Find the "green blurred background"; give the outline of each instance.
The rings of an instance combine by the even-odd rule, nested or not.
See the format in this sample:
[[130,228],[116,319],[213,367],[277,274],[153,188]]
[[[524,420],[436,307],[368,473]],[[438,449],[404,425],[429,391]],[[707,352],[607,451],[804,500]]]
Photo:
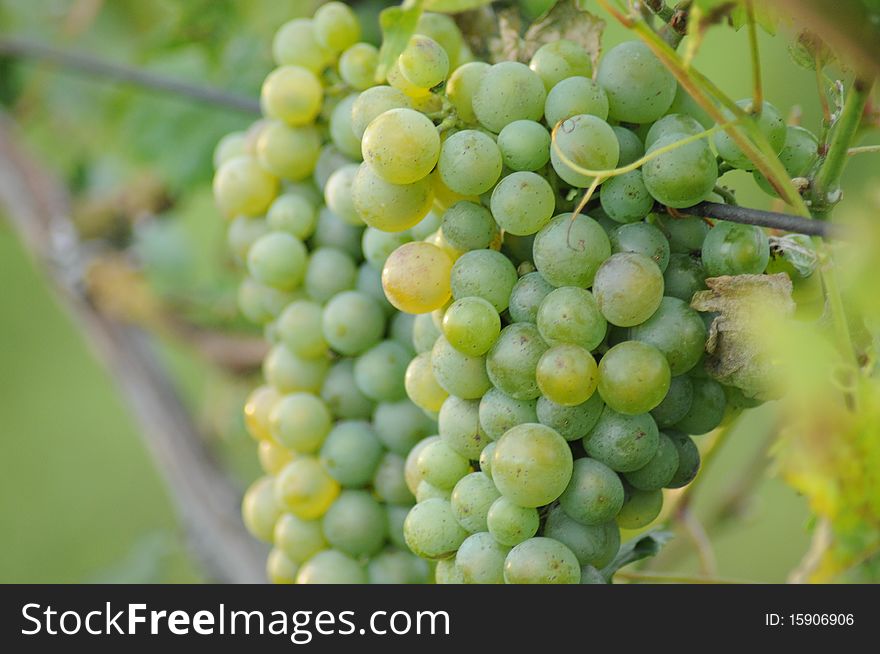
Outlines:
[[[0,220],[0,453],[0,582],[193,582],[203,579],[187,548],[168,493],[113,382],[55,298],[48,283],[5,220]],[[197,324],[243,332],[248,328],[235,317],[234,286],[236,274],[224,250],[223,224],[213,212],[210,188],[212,146],[223,133],[247,127],[251,117],[179,99],[66,74],[62,71],[0,59],[0,102],[20,125],[22,136],[43,163],[70,184],[81,225],[134,247],[153,290]],[[52,2],[0,0],[0,34],[24,36],[256,97],[261,78],[271,69],[269,45],[274,28],[293,16],[311,13],[315,0],[248,1],[214,0],[56,0]],[[720,577],[783,582],[809,546],[809,514],[804,500],[772,475],[760,483],[747,511],[712,534]],[[250,382],[248,376],[234,376],[199,357],[186,345],[165,339],[162,352],[198,422],[242,487],[258,473],[254,449],[241,424],[239,407]],[[704,515],[753,466],[774,425],[774,406],[765,406],[742,421],[711,467],[695,507]],[[760,35],[767,97],[784,112],[800,106],[804,126],[817,127],[820,113],[813,73],[793,65],[787,51],[789,36],[783,28],[778,38]],[[751,84],[745,32],[713,28],[695,64],[734,98],[749,96]],[[846,212],[868,188],[869,159],[853,161],[843,182],[848,198],[838,212]],[[768,207],[769,201],[744,174],[725,176],[744,205]],[[684,543],[664,571],[696,572],[698,562]],[[152,214],[149,220],[131,216],[112,202],[138,194]],[[358,6],[377,33],[376,12],[383,2],[364,2]],[[627,37],[611,20],[602,43],[607,47]]]

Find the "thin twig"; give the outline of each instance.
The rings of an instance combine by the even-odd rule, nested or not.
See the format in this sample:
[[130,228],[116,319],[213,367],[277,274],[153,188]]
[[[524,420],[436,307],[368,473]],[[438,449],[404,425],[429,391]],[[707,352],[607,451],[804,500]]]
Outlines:
[[674,518],[683,526],[686,533],[694,545],[699,558],[701,571],[708,576],[713,576],[717,571],[717,562],[711,541],[703,525],[687,503],[683,501],[678,508]]
[[684,214],[717,219],[744,224],[761,226],[779,230],[826,238],[846,238],[845,229],[837,225],[823,221],[806,219],[794,215],[713,202],[703,202],[691,207],[676,210]]
[[627,571],[619,571],[615,573],[615,578],[638,582],[642,581],[654,583],[701,584],[701,585],[712,584],[722,584],[726,585],[739,584],[756,584],[761,582],[745,580],[740,580],[707,576],[695,576],[671,573],[659,573]]
[[754,6],[753,0],[745,0],[745,4],[747,15],[747,22],[750,50],[752,69],[753,93],[753,112],[758,115],[761,113],[763,105],[763,89],[758,40]]
[[0,54],[25,59],[30,59],[56,65],[62,68],[95,77],[134,85],[140,87],[163,92],[176,96],[182,96],[208,104],[250,114],[260,114],[260,103],[255,99],[202,85],[193,84],[148,71],[103,60],[88,54],[66,50],[28,40],[16,38],[1,38],[0,43]]
[[873,145],[869,145],[849,148],[847,152],[849,156],[866,153],[875,153],[880,152],[880,144],[875,144]]

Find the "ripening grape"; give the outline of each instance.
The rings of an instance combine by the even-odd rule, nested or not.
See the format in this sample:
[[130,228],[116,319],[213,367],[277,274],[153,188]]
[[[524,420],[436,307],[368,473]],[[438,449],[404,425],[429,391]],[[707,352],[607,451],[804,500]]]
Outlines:
[[644,255],[654,261],[663,273],[669,264],[669,243],[661,231],[654,225],[644,222],[637,222],[618,226],[609,235],[613,253],[630,252]]
[[262,440],[258,442],[257,450],[259,463],[265,473],[271,475],[277,475],[283,467],[293,459],[293,453],[271,440]]
[[365,162],[369,164],[375,173],[388,182],[401,185],[414,183],[426,177],[437,163],[440,153],[440,138],[436,128],[427,117],[415,110],[406,108],[390,109],[378,116],[368,126],[362,138],[362,152]]
[[352,9],[346,3],[334,1],[326,3],[315,10],[313,21],[313,27],[316,40],[323,46],[333,52],[340,52],[357,42],[360,37],[361,31],[359,20]]
[[319,450],[332,426],[332,415],[324,402],[316,396],[309,393],[300,392],[283,396],[276,402],[269,417],[271,435],[277,442],[298,453],[311,454]]
[[759,226],[745,225],[724,221],[717,221],[714,227],[709,230],[702,247],[702,262],[708,276],[715,277],[726,275],[759,274],[764,272],[768,264],[770,255],[769,242],[765,233]]
[[387,527],[383,508],[367,490],[343,490],[335,501],[327,511],[322,520],[324,534],[330,546],[356,558],[377,553],[385,541]]
[[535,508],[519,506],[502,495],[494,501],[489,507],[486,518],[488,531],[500,544],[512,547],[534,536],[538,531],[540,520],[538,512]]
[[484,72],[472,100],[475,116],[483,126],[493,132],[498,133],[508,124],[516,120],[539,120],[543,114],[546,92],[542,79],[524,64],[512,61],[505,61],[493,65]]
[[668,266],[664,274],[664,291],[665,295],[681,299],[689,303],[695,292],[706,288],[705,281],[707,274],[700,262],[687,254],[671,254]]
[[609,117],[615,120],[632,123],[651,123],[664,115],[671,105],[675,95],[677,86],[674,76],[657,58],[645,44],[640,41],[626,41],[605,52],[598,69],[597,80],[608,96],[609,104]]
[[704,129],[700,122],[691,116],[684,114],[674,113],[670,113],[661,118],[652,125],[645,136],[644,147],[649,148],[660,138],[669,134],[676,135],[680,138],[697,135],[703,132]]
[[387,259],[382,272],[382,284],[389,302],[400,310],[412,313],[426,313],[443,306],[451,296],[450,275],[452,268],[452,261],[441,249],[429,243],[421,242],[411,242],[398,247]]
[[536,322],[540,306],[544,299],[554,288],[537,272],[531,272],[520,277],[510,294],[508,311],[512,322]]
[[460,59],[460,53],[465,46],[463,37],[456,23],[451,16],[439,13],[425,12],[420,15],[416,28],[416,33],[426,35],[440,44],[448,54],[451,65],[454,69]]
[[325,306],[322,324],[324,337],[330,346],[340,354],[352,356],[362,353],[380,341],[385,329],[385,317],[379,305],[370,297],[358,291],[345,291],[333,297]]
[[487,355],[485,367],[489,378],[495,387],[514,398],[524,400],[537,398],[541,393],[535,376],[538,362],[548,347],[541,337],[536,326],[530,323],[514,323],[504,328],[495,344]]
[[487,371],[486,358],[467,355],[455,349],[442,334],[437,340],[431,352],[431,359],[433,370],[437,383],[450,394],[465,399],[478,399],[492,386]]
[[[779,153],[779,159],[791,179],[806,176],[818,159],[819,146],[817,137],[808,130],[799,126],[787,126],[784,145]],[[756,170],[753,175],[756,182],[767,194],[776,195],[778,194],[763,174]]]
[[386,76],[388,84],[404,93],[409,98],[413,105],[413,107],[418,109],[423,108],[428,109],[428,107],[423,107],[424,103],[429,103],[436,97],[430,93],[430,89],[420,87],[413,84],[404,76],[400,69],[399,60],[396,60],[388,70]]
[[689,436],[680,432],[671,430],[664,432],[670,439],[677,450],[679,463],[677,470],[671,479],[666,485],[667,488],[680,488],[690,483],[696,476],[699,470],[701,461],[699,451],[692,438]]
[[564,406],[544,397],[538,398],[536,409],[538,422],[554,429],[567,441],[574,441],[584,438],[595,426],[605,407],[605,403],[598,393],[593,393],[587,401],[574,406]]
[[453,489],[450,502],[454,516],[461,526],[470,533],[485,532],[487,528],[487,515],[491,504],[501,496],[492,481],[484,472],[473,472],[463,477],[458,481]]
[[559,507],[555,507],[548,513],[543,532],[546,537],[559,541],[568,547],[575,555],[582,566],[594,566],[598,568],[603,568],[613,560],[619,549],[620,543],[620,530],[613,520],[600,525],[587,525],[579,523],[571,518]]
[[247,155],[232,157],[220,166],[213,179],[213,190],[215,199],[222,212],[227,216],[234,217],[239,215],[254,216],[264,213],[276,196],[278,182],[274,176],[260,166],[255,158]]
[[539,307],[536,318],[537,327],[543,339],[550,345],[568,343],[580,346],[589,351],[594,350],[604,340],[607,329],[607,322],[600,312],[597,302],[591,293],[584,289],[572,286],[566,286],[554,290],[545,296]]
[[630,338],[653,345],[663,353],[666,358],[673,376],[681,375],[694,367],[703,355],[705,343],[708,336],[706,328],[700,315],[686,303],[678,298],[664,297],[656,312],[646,321],[630,329]]
[[259,238],[250,248],[247,261],[248,271],[255,280],[281,290],[291,290],[301,283],[305,275],[307,251],[302,242],[295,237],[285,232],[271,232]]
[[411,358],[410,351],[402,345],[392,340],[385,340],[364,353],[356,360],[354,369],[355,379],[359,389],[368,397],[376,401],[387,402],[401,400],[406,397],[404,382],[406,370]]
[[409,184],[393,184],[380,177],[369,164],[362,164],[352,184],[352,200],[362,220],[368,225],[384,231],[395,232],[403,231],[421,221],[431,208],[432,200],[432,186],[428,177]]
[[362,149],[361,140],[355,132],[353,124],[353,108],[359,94],[351,94],[336,104],[330,116],[330,135],[333,145],[342,153],[353,161],[360,161],[362,157]]
[[486,474],[491,479],[491,459],[494,454],[495,447],[496,445],[494,441],[486,445],[481,453],[478,461],[480,470]]
[[433,88],[443,82],[449,74],[450,68],[449,56],[444,48],[435,40],[422,34],[414,34],[409,40],[398,60],[400,71],[405,78],[415,86],[427,89]]
[[305,276],[304,286],[310,298],[318,302],[325,302],[339,293],[354,288],[358,274],[357,268],[351,257],[346,253],[338,249],[330,247],[322,247],[314,250],[308,263]]
[[544,126],[537,122],[530,120],[519,120],[506,125],[498,135],[497,142],[498,146],[501,151],[504,165],[514,171],[535,171],[543,167],[549,161],[551,143],[550,134]]
[[358,95],[352,106],[351,113],[351,122],[354,133],[358,139],[362,139],[368,126],[374,119],[388,111],[401,108],[410,108],[411,104],[410,100],[402,91],[389,86],[381,85],[367,89]]
[[276,390],[270,385],[264,385],[253,390],[246,400],[243,412],[245,425],[249,433],[254,439],[263,441],[271,439],[269,425],[269,415],[273,406],[280,396]]
[[314,358],[324,356],[328,349],[328,345],[324,339],[321,326],[323,311],[319,304],[306,300],[297,300],[289,305],[279,316],[276,323],[276,328],[279,339],[292,354],[304,358]]
[[603,89],[595,82],[587,77],[575,76],[564,80],[549,90],[546,101],[544,111],[545,120],[552,130],[561,122],[578,115],[592,115],[606,121],[608,115],[608,99]]
[[403,400],[398,402],[388,403],[380,403],[376,406],[373,418],[374,429],[383,445],[390,451],[401,456],[406,456],[417,443],[429,435],[437,432],[436,425],[422,410],[409,400]]
[[[785,144],[787,132],[785,122],[777,109],[770,103],[764,102],[759,113],[755,113],[752,98],[738,100],[736,104],[756,122],[757,127],[767,139],[775,152],[780,152]],[[715,133],[714,142],[719,155],[729,164],[735,168],[746,170],[754,169],[754,164],[729,134],[723,130]],[[733,119],[733,114],[725,109],[724,114],[727,120]]]
[[314,73],[303,67],[286,65],[276,69],[266,77],[262,87],[260,100],[263,111],[269,117],[283,121],[292,126],[300,126],[307,125],[316,119],[320,111],[323,100],[323,88],[320,81]]
[[538,507],[548,504],[558,498],[566,488],[571,478],[573,464],[571,451],[566,441],[551,428],[535,423],[527,423],[516,426],[507,432],[496,443],[491,463],[492,479],[501,494],[516,504],[526,507]]
[[689,410],[693,401],[693,383],[690,377],[682,375],[671,378],[670,387],[662,402],[649,412],[661,429],[671,427],[683,419]]
[[281,471],[274,481],[274,493],[279,504],[289,512],[304,520],[313,520],[323,516],[339,494],[340,488],[338,484],[327,472],[317,459],[307,456],[296,458]]
[[440,488],[429,483],[423,480],[419,482],[415,495],[417,503],[422,502],[428,499],[437,498],[448,502],[451,498],[451,489]]
[[341,55],[338,63],[339,75],[345,83],[357,91],[363,91],[372,87],[376,84],[375,77],[379,59],[379,50],[370,43],[355,43],[344,51]]
[[670,437],[661,432],[657,451],[650,461],[643,467],[635,471],[629,472],[624,475],[627,482],[636,489],[644,491],[658,490],[666,486],[674,477],[679,467],[679,457],[678,450]]
[[490,211],[481,205],[466,201],[459,201],[450,206],[443,215],[441,228],[443,237],[450,246],[461,252],[489,248],[498,234],[498,227]]
[[435,566],[434,575],[435,583],[439,585],[460,585],[465,583],[460,569],[456,566],[454,557],[443,559],[437,561]]
[[539,359],[536,369],[536,381],[543,396],[556,403],[568,406],[575,406],[583,403],[595,392],[598,381],[598,369],[594,357],[585,349],[575,344],[559,344],[548,349]]
[[529,66],[542,80],[547,91],[549,92],[564,80],[576,76],[588,78],[592,76],[592,62],[589,54],[583,47],[572,41],[564,39],[560,39],[543,45],[536,51],[531,60]]
[[[645,186],[655,200],[669,207],[680,208],[692,206],[704,200],[712,191],[716,183],[718,175],[716,160],[706,139],[675,147],[656,156],[645,163],[642,168],[642,177]],[[648,155],[665,148],[670,148],[685,137],[680,134],[667,134],[660,137],[647,151]]]
[[554,286],[578,286],[584,288],[591,286],[598,268],[611,254],[610,242],[605,232],[595,220],[582,214],[573,217],[569,214],[562,214],[555,217],[536,235],[533,248],[534,264],[545,280]]
[[273,538],[276,547],[283,551],[290,560],[296,563],[301,564],[319,552],[327,548],[327,543],[324,537],[321,522],[317,520],[304,520],[290,513],[285,513],[280,517],[275,526]]
[[556,200],[554,191],[547,180],[533,172],[522,171],[513,173],[503,178],[494,188],[491,198],[491,209],[498,226],[507,232],[516,235],[526,235],[535,234],[548,223],[555,211]]
[[653,345],[637,341],[625,341],[614,346],[605,353],[599,365],[599,376],[598,391],[605,403],[617,412],[632,415],[646,413],[660,404],[667,394],[671,380],[670,367],[664,354]]
[[601,206],[608,216],[619,223],[632,223],[643,220],[650,212],[654,205],[654,199],[648,191],[644,183],[641,171],[635,170],[609,178],[602,184],[600,196]]
[[235,157],[247,154],[247,135],[243,132],[232,132],[225,135],[220,139],[215,147],[212,160],[215,171],[224,163]]
[[452,295],[456,300],[468,297],[479,297],[485,299],[499,312],[507,308],[511,291],[517,280],[516,269],[506,256],[494,250],[474,250],[464,254],[452,265],[450,280]]
[[340,419],[362,419],[369,418],[373,409],[373,402],[361,393],[354,381],[353,361],[344,359],[335,362],[328,372],[321,389],[321,397],[335,416]]
[[415,357],[409,364],[405,376],[405,389],[410,400],[424,411],[435,412],[439,411],[443,403],[448,396],[448,392],[441,386],[435,375],[432,362],[432,356],[430,352],[425,352]]
[[470,62],[462,65],[453,71],[446,85],[446,93],[449,99],[455,107],[459,118],[466,123],[475,124],[477,120],[473,107],[473,97],[479,87],[481,79],[490,66],[484,62]]
[[639,324],[651,316],[659,306],[663,296],[664,287],[663,276],[657,264],[651,259],[641,254],[627,252],[611,255],[597,270],[593,284],[593,293],[600,310],[609,323],[623,328]]
[[360,487],[366,485],[372,478],[382,456],[382,446],[375,432],[368,422],[361,421],[340,421],[328,433],[320,449],[320,460],[332,477],[344,487]]
[[290,126],[280,121],[271,121],[261,131],[256,144],[256,156],[261,166],[277,177],[293,181],[305,180],[313,173],[320,153],[321,141],[319,131],[313,126]]
[[500,317],[496,309],[487,301],[478,297],[465,297],[452,303],[444,314],[442,325],[442,331],[451,345],[463,353],[472,356],[479,356],[487,353],[499,336],[501,327]]
[[723,387],[717,382],[711,379],[704,379],[692,378],[693,388],[693,398],[690,408],[683,418],[673,427],[677,430],[696,435],[707,433],[720,425],[723,419],[727,402]]
[[482,450],[490,440],[481,427],[479,420],[479,400],[467,400],[450,395],[443,403],[438,416],[438,429],[441,439],[456,452],[469,460],[474,460],[478,459]]
[[463,582],[467,584],[504,584],[504,564],[509,548],[500,544],[486,530],[471,535],[463,541],[455,557],[455,565],[460,570]]
[[364,230],[361,243],[361,247],[366,261],[374,268],[381,270],[389,255],[398,247],[413,240],[411,235],[407,232],[390,233],[382,231],[372,227],[368,227]]
[[355,177],[359,169],[359,164],[347,164],[334,171],[327,180],[324,189],[324,199],[328,208],[348,223],[357,226],[364,225],[353,202],[351,188]]
[[522,542],[508,552],[504,567],[504,579],[506,584],[576,584],[580,582],[581,572],[577,557],[571,550],[560,542],[551,538],[535,537]]
[[612,128],[602,119],[596,116],[585,114],[578,114],[561,122],[555,131],[555,141],[551,151],[551,163],[558,176],[573,187],[588,188],[594,180],[592,175],[582,172],[584,170],[601,171],[613,169],[617,166],[619,155],[619,144]]
[[247,530],[256,538],[271,543],[275,525],[281,515],[281,510],[275,496],[272,477],[262,477],[251,484],[245,493],[242,502],[242,517]]
[[266,575],[271,584],[294,584],[299,568],[299,566],[288,558],[284,552],[277,548],[272,548],[267,556],[266,569]]
[[266,217],[266,223],[272,230],[286,231],[301,240],[309,238],[314,232],[318,217],[317,210],[311,202],[301,195],[288,192],[278,196],[269,208]]
[[462,130],[448,137],[442,144],[438,164],[438,171],[445,185],[454,192],[468,196],[478,196],[492,188],[500,177],[502,170],[502,157],[500,149],[494,140],[483,132],[475,130]]
[[616,472],[598,460],[587,458],[580,458],[574,462],[571,480],[559,499],[560,506],[568,517],[584,525],[601,525],[613,520],[620,510],[624,502],[624,487]]
[[618,167],[626,166],[640,159],[645,153],[645,147],[637,135],[629,129],[619,126],[611,126],[618,140],[619,148],[619,154]]
[[487,436],[494,441],[500,439],[506,431],[522,423],[533,423],[539,421],[536,412],[536,404],[534,400],[518,400],[507,395],[498,389],[492,388],[482,397],[479,403],[478,413],[480,426]]
[[413,326],[413,345],[417,353],[430,351],[434,345],[441,332],[434,323],[431,313],[416,315]]
[[417,555],[429,559],[443,559],[453,555],[468,535],[456,520],[449,502],[438,498],[433,498],[417,504],[409,511],[404,524],[404,534],[407,546]]
[[619,526],[626,529],[638,529],[649,525],[660,513],[663,503],[663,495],[660,489],[643,491],[627,486],[626,499],[622,508],[616,519]]
[[300,567],[295,584],[362,584],[367,582],[367,575],[359,563],[352,558],[334,549],[328,549],[317,553]]
[[606,407],[592,431],[583,440],[584,448],[589,456],[603,463],[616,472],[630,472],[644,467],[654,456],[659,446],[659,432],[655,423],[649,414],[625,415]]
[[283,344],[277,344],[270,350],[263,363],[263,372],[266,379],[281,393],[302,392],[316,392],[320,389],[329,368],[329,361],[326,357],[306,358],[298,356],[289,351]]
[[313,175],[313,181],[318,190],[318,196],[315,201],[316,206],[321,204],[323,200],[322,192],[331,174],[346,164],[354,163],[353,159],[345,154],[331,142],[322,147]]
[[273,58],[279,66],[288,65],[301,66],[319,75],[329,64],[332,60],[333,56],[332,52],[319,43],[316,37],[312,20],[304,18],[297,18],[286,23],[276,32],[272,45]]

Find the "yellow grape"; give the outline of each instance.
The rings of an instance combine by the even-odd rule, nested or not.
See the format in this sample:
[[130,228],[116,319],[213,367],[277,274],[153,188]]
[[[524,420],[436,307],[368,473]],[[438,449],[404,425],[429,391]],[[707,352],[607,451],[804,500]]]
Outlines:
[[222,212],[231,219],[239,215],[256,216],[265,212],[276,196],[278,187],[278,179],[260,166],[254,156],[242,155],[233,158],[222,164],[213,179],[213,189],[216,203]]
[[353,204],[358,214],[367,225],[386,232],[398,232],[403,231],[417,224],[430,211],[433,200],[432,185],[427,177],[410,184],[403,185],[390,183],[379,176],[369,164],[361,165],[352,183],[351,191]]
[[444,182],[438,170],[434,170],[430,176],[434,193],[434,205],[438,210],[439,213],[443,213],[454,204],[460,201],[467,201],[479,204],[481,199],[477,196],[468,196],[457,193],[449,188]]
[[294,126],[306,125],[314,121],[320,112],[323,100],[323,88],[317,76],[308,69],[297,66],[283,66],[274,70],[266,77],[261,90],[261,104],[265,114],[269,117],[278,119]]
[[450,258],[454,262],[463,255],[465,251],[454,248],[446,239],[441,228],[439,229],[423,240],[438,247],[446,253]]
[[291,127],[280,121],[273,121],[261,130],[256,145],[256,154],[259,162],[266,170],[279,177],[292,181],[300,181],[312,175],[320,153],[321,139],[319,132],[314,126]]
[[242,502],[242,517],[247,530],[255,537],[265,542],[272,542],[275,525],[281,514],[281,509],[276,499],[272,478],[267,476],[255,481],[245,492]]
[[258,445],[258,459],[262,468],[267,474],[276,475],[289,463],[293,460],[294,456],[292,452],[272,441],[268,440],[261,440]]
[[439,411],[448,394],[439,384],[434,376],[430,352],[424,352],[413,359],[407,368],[405,376],[405,386],[407,394],[412,402],[425,411],[434,412]]
[[369,124],[364,133],[361,146],[364,160],[373,168],[374,172],[388,182],[395,184],[411,184],[427,176],[436,165],[440,152],[440,139],[437,129],[429,118],[417,111],[407,108],[396,108],[382,113]]
[[303,520],[314,520],[324,515],[340,493],[340,486],[329,474],[318,460],[309,456],[303,456],[295,459],[286,466],[275,479],[274,486],[275,498],[281,506]]
[[409,97],[413,99],[424,98],[430,95],[430,90],[416,86],[407,80],[402,73],[396,60],[387,73],[387,81],[389,85],[401,91]]
[[443,306],[451,296],[450,275],[453,262],[444,251],[435,245],[425,242],[411,242],[398,247],[386,260],[382,274],[382,285],[389,302],[399,310],[414,314],[427,313]]
[[269,415],[274,405],[280,397],[277,391],[270,385],[263,385],[253,390],[247,398],[244,408],[244,417],[245,425],[249,433],[254,439],[268,442],[271,438],[269,427]]

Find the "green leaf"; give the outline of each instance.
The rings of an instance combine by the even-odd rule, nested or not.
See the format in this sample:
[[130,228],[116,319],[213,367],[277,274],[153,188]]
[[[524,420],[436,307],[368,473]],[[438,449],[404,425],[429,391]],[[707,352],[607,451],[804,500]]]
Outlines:
[[457,13],[476,9],[491,4],[492,0],[425,0],[424,5],[425,10],[441,13]]
[[789,54],[796,64],[808,70],[815,70],[818,65],[822,69],[834,61],[835,57],[831,50],[818,34],[809,30],[802,30],[796,40],[789,45]]
[[425,0],[414,0],[399,7],[390,7],[385,9],[380,13],[379,20],[383,38],[376,75],[377,81],[381,82],[385,80],[389,71],[405,48],[410,38],[415,32],[419,19],[423,12]]
[[[778,16],[763,3],[753,2],[753,8],[756,24],[762,28],[768,34],[775,36],[777,29]],[[748,23],[748,13],[744,2],[739,2],[737,6],[731,11],[731,22],[734,28],[738,30]]]
[[643,559],[658,555],[661,550],[674,536],[672,532],[666,530],[654,529],[646,532],[623,544],[612,562],[601,571],[602,577],[610,584],[615,573],[623,567]]

